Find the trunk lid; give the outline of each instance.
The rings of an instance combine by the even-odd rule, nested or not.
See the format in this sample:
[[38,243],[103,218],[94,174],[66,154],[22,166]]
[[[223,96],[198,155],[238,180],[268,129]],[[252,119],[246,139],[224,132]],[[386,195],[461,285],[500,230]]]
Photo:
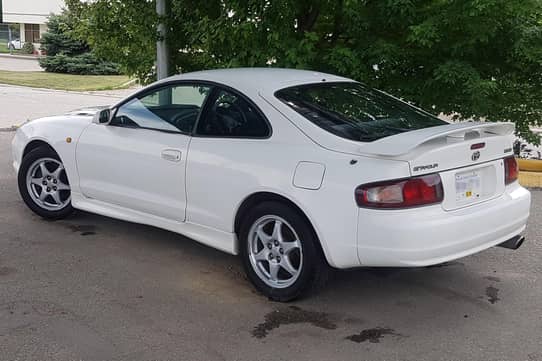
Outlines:
[[513,154],[512,148],[514,127],[514,123],[479,123],[469,122],[433,127],[404,133],[384,138],[374,142],[365,144],[360,147],[360,152],[369,155],[376,155],[383,158],[408,161],[411,175],[415,176],[432,173],[439,173],[443,182],[444,194],[444,200],[442,205],[445,210],[452,210],[476,204],[500,196],[504,191],[504,164],[502,159]]

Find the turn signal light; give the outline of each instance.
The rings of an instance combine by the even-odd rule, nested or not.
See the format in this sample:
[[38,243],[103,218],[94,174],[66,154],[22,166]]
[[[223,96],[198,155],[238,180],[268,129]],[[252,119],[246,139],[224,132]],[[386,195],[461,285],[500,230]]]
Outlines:
[[517,180],[519,172],[518,164],[514,156],[509,156],[511,157],[504,158],[505,183],[507,185]]
[[417,177],[365,184],[358,187],[355,191],[355,198],[359,207],[367,208],[388,209],[395,209],[415,207],[440,203],[443,199],[444,193],[441,179],[438,174],[431,174]]

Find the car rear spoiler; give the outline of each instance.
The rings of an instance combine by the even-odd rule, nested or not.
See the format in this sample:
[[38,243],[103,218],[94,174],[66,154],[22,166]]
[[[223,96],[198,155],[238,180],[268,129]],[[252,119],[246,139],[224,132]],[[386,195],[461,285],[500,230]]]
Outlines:
[[437,139],[441,139],[449,143],[480,138],[484,136],[504,136],[513,134],[515,127],[515,123],[505,122],[500,123],[472,122],[464,122],[432,127],[411,131],[383,138],[379,140],[362,145],[358,150],[363,154],[377,155],[395,157],[409,153],[418,147],[424,144]]

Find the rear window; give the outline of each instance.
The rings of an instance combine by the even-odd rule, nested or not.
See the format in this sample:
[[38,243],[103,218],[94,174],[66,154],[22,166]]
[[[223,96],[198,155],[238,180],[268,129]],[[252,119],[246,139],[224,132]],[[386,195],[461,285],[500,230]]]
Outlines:
[[383,93],[355,82],[342,82],[338,83],[325,83],[311,84],[286,88],[276,92],[275,96],[303,116],[321,128],[331,133],[344,138],[357,141],[370,142],[389,136],[413,130],[448,124],[442,120]]

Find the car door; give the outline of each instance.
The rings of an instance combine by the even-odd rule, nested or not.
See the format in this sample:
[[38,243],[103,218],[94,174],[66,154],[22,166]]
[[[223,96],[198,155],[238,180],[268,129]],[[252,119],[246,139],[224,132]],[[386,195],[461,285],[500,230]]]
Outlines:
[[207,102],[206,110],[198,121],[191,143],[187,166],[187,221],[227,232],[232,232],[232,218],[239,202],[261,183],[260,177],[267,177],[275,157],[273,144],[269,140],[272,131],[269,123],[259,108],[246,97],[232,90],[215,87]]
[[100,201],[176,221],[184,221],[186,208],[185,173],[187,154],[191,138],[190,135],[211,88],[207,85],[178,83],[153,89],[129,99],[114,110],[114,116],[108,124],[91,124],[83,133],[78,142],[76,156],[79,175],[80,188],[84,196]]

